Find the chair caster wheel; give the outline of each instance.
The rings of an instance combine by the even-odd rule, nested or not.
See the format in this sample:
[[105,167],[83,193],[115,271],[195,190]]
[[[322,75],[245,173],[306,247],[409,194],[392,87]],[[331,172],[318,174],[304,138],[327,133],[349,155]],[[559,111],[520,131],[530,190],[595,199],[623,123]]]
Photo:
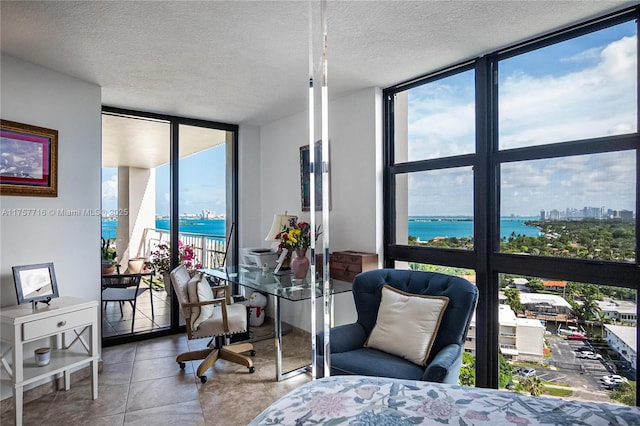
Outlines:
[[203,384],[207,382],[207,377],[205,376],[199,376],[201,383],[203,383]]
[[255,372],[255,368],[256,367],[252,366],[250,368],[249,366],[249,371],[251,374]]
[[250,352],[250,356],[253,357],[256,355],[256,351],[255,350],[251,350]]
[[179,362],[180,369],[184,370],[186,365],[184,362]]

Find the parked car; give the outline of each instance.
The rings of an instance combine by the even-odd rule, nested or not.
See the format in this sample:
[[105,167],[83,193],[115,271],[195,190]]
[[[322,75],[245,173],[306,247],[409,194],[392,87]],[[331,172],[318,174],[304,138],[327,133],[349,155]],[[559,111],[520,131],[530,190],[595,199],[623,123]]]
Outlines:
[[536,375],[536,370],[531,368],[525,368],[521,370],[519,374],[524,377],[532,377]]
[[589,359],[594,360],[599,360],[603,358],[602,355],[595,353],[591,351],[584,351],[582,352],[578,352],[576,355],[577,358]]
[[566,337],[567,340],[580,340],[585,341],[583,340],[588,340],[588,337],[584,335],[575,333]]
[[606,375],[601,377],[600,380],[600,381],[605,382],[609,381],[611,382],[615,381],[626,382],[629,380],[619,375],[614,375],[616,374],[612,375]]
[[619,377],[621,378],[601,380],[603,384],[607,389],[612,389],[616,388],[622,384],[627,382],[627,378]]
[[593,350],[594,349],[588,346],[582,346],[575,349],[576,352],[583,352],[587,351],[588,352],[592,352]]

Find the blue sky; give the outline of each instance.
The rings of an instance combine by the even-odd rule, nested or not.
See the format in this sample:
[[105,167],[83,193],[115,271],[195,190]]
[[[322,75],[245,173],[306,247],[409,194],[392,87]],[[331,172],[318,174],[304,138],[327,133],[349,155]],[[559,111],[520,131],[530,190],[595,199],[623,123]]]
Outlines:
[[[637,48],[635,23],[631,22],[501,61],[499,65],[499,143],[501,149],[506,149],[635,132],[637,128],[636,93],[636,72]],[[544,210],[591,207],[635,210],[635,157],[626,152],[507,164],[501,169],[501,215],[533,216]],[[474,152],[475,135],[474,72],[468,72],[409,90],[409,160],[433,158]],[[473,211],[472,187],[473,173],[469,167],[456,170],[427,172],[409,178],[409,215],[471,215]]]
[[[180,159],[180,204],[179,209],[180,213],[200,213],[203,208],[214,211],[218,214],[225,214],[225,166],[226,158],[225,145],[223,144]],[[156,215],[169,215],[169,165],[165,164],[156,168]],[[117,209],[117,168],[102,168],[103,209]]]

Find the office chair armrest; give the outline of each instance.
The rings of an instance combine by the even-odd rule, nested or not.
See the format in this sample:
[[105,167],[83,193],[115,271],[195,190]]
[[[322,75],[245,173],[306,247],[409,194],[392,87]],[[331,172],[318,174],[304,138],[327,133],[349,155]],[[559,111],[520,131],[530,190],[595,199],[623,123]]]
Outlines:
[[187,303],[183,304],[183,306],[188,307],[200,307],[206,305],[217,304],[221,304],[225,305],[226,299],[222,298],[216,298],[218,299],[213,299],[209,301],[198,302],[194,303]]
[[[362,347],[367,338],[364,328],[358,323],[352,323],[331,328],[330,333],[330,347],[331,353],[337,353],[351,351]],[[324,355],[324,332],[319,332],[316,336],[316,346],[319,355]]]
[[457,384],[458,380],[459,371],[461,363],[462,350],[463,350],[462,346],[454,343],[446,346],[438,353],[427,367],[421,380],[435,382]]

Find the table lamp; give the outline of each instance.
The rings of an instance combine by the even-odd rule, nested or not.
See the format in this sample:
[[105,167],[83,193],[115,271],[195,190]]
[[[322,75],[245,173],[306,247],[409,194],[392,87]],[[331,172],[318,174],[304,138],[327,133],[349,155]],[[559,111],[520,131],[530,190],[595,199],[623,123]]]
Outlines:
[[265,238],[266,241],[279,241],[277,236],[282,230],[284,226],[288,226],[291,219],[297,219],[297,216],[293,215],[287,215],[287,212],[285,210],[285,214],[274,214],[273,221],[269,232]]
[[[289,226],[291,219],[297,219],[297,216],[293,215],[288,215],[285,210],[285,214],[275,214],[271,228],[264,240],[269,241],[280,242],[278,236],[282,231],[284,226]],[[288,269],[291,256],[291,254],[287,248],[282,248],[279,244],[277,252],[278,257],[276,262],[277,264],[274,273],[278,274],[281,269]]]

